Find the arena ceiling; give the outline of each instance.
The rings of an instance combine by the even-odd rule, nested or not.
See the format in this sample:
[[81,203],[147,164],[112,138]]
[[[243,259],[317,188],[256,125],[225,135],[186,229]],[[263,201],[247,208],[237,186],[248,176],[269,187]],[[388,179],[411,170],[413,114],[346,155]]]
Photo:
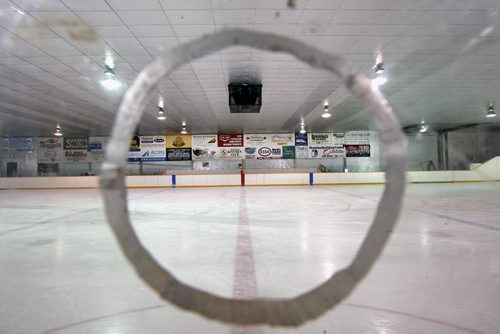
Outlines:
[[[94,0],[0,0],[0,136],[50,135],[59,121],[65,134],[108,135],[121,97],[141,69],[166,49],[229,26],[288,35],[327,51],[347,57],[364,73],[371,78],[377,55],[382,55],[388,81],[381,89],[392,105],[403,126],[410,126],[425,120],[434,130],[474,123],[499,123],[499,118],[485,118],[488,103],[500,103],[500,1],[414,0]],[[184,120],[191,133],[295,131],[303,118],[309,131],[342,131],[373,128],[365,112],[334,76],[306,65],[287,54],[265,52],[245,47],[232,47],[185,65],[163,81],[150,100],[139,128],[140,134],[178,132]],[[261,83],[263,87],[263,105],[259,114],[232,114],[228,111],[228,83]],[[100,85],[105,78],[105,61],[112,61],[117,79],[123,84],[113,92]],[[167,120],[156,120],[158,95],[163,95]],[[324,120],[321,116],[325,97],[329,102],[333,117]]]

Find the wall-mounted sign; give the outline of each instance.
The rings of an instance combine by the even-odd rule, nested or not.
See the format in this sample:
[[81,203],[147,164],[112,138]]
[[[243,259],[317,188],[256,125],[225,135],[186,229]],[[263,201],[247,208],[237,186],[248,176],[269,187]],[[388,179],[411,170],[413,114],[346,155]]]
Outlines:
[[90,162],[102,162],[104,158],[105,150],[105,148],[109,140],[109,137],[89,137],[88,150],[88,154],[87,161]]
[[39,137],[38,140],[38,162],[59,162],[64,160],[63,145],[63,138],[59,137]]
[[296,146],[295,149],[295,158],[298,159],[307,159],[308,157],[308,147],[306,146]]
[[131,162],[135,162],[140,161],[141,154],[140,149],[140,137],[136,135],[134,135],[130,142],[128,156],[128,161]]
[[371,156],[370,151],[370,145],[345,145],[346,153],[346,157],[369,157]]
[[345,156],[345,152],[344,145],[334,145],[330,146],[309,146],[309,158],[315,159],[326,158],[330,158],[343,157]]
[[166,158],[166,136],[140,136],[141,146],[140,151],[142,156],[140,157],[141,161],[164,161]]
[[238,160],[244,159],[244,152],[242,147],[229,147],[227,148],[219,148],[218,157],[220,159],[240,159]]
[[345,138],[345,144],[348,145],[354,144],[354,145],[358,144],[359,145],[369,145],[370,143],[370,131],[351,131],[346,133]]
[[192,155],[193,161],[213,160],[217,158],[217,135],[192,135]]
[[64,144],[63,148],[66,150],[76,150],[78,149],[87,150],[89,139],[88,137],[64,137]]
[[188,161],[192,160],[192,153],[190,148],[167,148],[166,151],[166,160],[169,161]]
[[191,148],[191,135],[170,135],[166,137],[166,148]]
[[303,133],[295,133],[295,146],[308,146],[308,137],[307,133],[301,134]]
[[243,145],[243,134],[219,134],[218,137],[218,147],[242,147]]
[[295,146],[283,146],[282,149],[282,158],[285,159],[295,159],[296,155],[295,154]]

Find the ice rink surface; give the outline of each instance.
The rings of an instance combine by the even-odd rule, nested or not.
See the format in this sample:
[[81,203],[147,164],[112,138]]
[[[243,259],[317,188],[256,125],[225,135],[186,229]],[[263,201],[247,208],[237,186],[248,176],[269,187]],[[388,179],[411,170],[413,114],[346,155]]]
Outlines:
[[[177,309],[158,298],[135,274],[131,265],[124,259],[104,218],[99,190],[0,190],[0,333],[277,333],[500,333],[500,183],[473,183],[468,184],[409,185],[401,218],[382,256],[368,276],[343,303],[320,318],[295,329],[263,326],[246,328],[222,324]],[[183,281],[197,287],[220,295],[238,298],[267,297],[291,297],[313,288],[351,260],[371,221],[383,186],[315,186],[311,187],[266,187],[179,189],[129,189],[129,208],[137,233],[157,259]]]

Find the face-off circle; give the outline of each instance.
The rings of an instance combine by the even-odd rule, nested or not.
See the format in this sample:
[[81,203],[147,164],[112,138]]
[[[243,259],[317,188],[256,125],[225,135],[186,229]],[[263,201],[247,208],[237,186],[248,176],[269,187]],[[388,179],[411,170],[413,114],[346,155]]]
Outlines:
[[[101,187],[105,202],[107,217],[122,250],[141,278],[164,299],[184,309],[192,311],[207,317],[229,323],[249,325],[254,324],[265,324],[281,326],[296,326],[321,315],[347,297],[359,282],[368,272],[379,256],[390,236],[398,218],[405,185],[406,141],[400,129],[400,125],[382,94],[345,59],[327,53],[294,39],[276,35],[238,29],[230,29],[208,35],[165,52],[162,56],[143,70],[126,93],[117,114],[101,172]],[[336,73],[353,95],[361,101],[379,130],[386,164],[386,185],[374,219],[364,240],[350,265],[332,275],[326,282],[294,298],[241,300],[221,297],[182,283],[167,270],[160,266],[139,241],[129,220],[126,198],[125,177],[127,154],[130,141],[142,115],[148,95],[158,85],[159,81],[181,65],[216,51],[234,45],[243,45],[269,51],[288,52],[309,65]]]

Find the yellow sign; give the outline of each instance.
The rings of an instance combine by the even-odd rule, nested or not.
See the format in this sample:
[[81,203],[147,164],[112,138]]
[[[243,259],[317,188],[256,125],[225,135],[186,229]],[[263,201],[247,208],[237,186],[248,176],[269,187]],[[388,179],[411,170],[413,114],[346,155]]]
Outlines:
[[191,148],[191,135],[171,135],[167,136],[166,144],[166,148]]

